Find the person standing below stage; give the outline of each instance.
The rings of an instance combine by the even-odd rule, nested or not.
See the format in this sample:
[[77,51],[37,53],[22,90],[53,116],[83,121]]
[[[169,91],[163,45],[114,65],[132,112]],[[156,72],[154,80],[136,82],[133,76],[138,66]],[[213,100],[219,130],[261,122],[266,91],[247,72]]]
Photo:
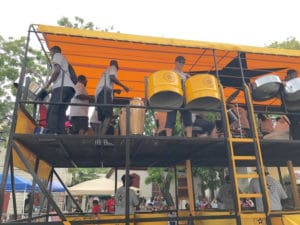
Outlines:
[[[184,126],[185,126],[186,136],[188,137],[192,137],[192,119],[191,112],[190,112],[186,110],[179,110],[181,114]],[[191,75],[188,74],[183,72],[183,67],[185,63],[185,58],[182,56],[177,56],[175,59],[175,68],[172,70],[175,72],[180,76],[183,82]],[[176,118],[177,110],[174,110],[167,113],[167,119],[165,129],[166,127],[166,135],[168,136],[172,136],[174,127],[176,122]],[[183,108],[183,104],[181,107]]]
[[[300,115],[293,114],[289,114],[287,115],[290,121],[290,130],[289,128],[290,136],[291,136],[293,140],[300,140]],[[292,69],[288,70],[284,81],[282,82],[285,87],[286,85],[286,81],[288,81],[298,77],[298,73],[296,70]],[[297,113],[299,113],[298,111]]]
[[107,201],[107,212],[110,213],[114,213],[115,211],[115,201],[114,197],[110,197]]
[[59,103],[57,102],[69,103],[73,96],[75,92],[74,88],[74,84],[70,77],[68,66],[69,65],[67,61],[61,52],[61,48],[58,46],[54,46],[50,49],[50,53],[52,60],[52,73],[50,79],[46,84],[44,88],[47,90],[52,83],[52,90],[50,102],[47,112],[47,125],[48,133],[55,134],[61,134],[65,133],[65,129],[64,125],[66,120],[66,111],[69,105],[65,104],[50,104],[53,103]]
[[29,212],[30,204],[32,201],[32,193],[28,193],[27,197],[24,202],[24,213],[28,213]]
[[[125,214],[126,200],[126,189],[125,185],[126,177],[124,174],[121,179],[123,184],[123,186],[118,189],[115,195],[115,215],[123,215]],[[135,210],[133,209],[139,205],[139,199],[138,197],[133,190],[129,189],[129,213],[132,214],[133,214]],[[133,178],[130,174],[127,180],[129,182],[128,186],[130,187],[132,184],[132,178]]]
[[[127,92],[129,91],[129,88],[121,83],[117,78],[117,73],[119,68],[118,66],[118,62],[115,60],[111,60],[110,63],[109,67],[104,71],[99,81],[97,86],[95,95],[96,103],[99,104],[112,104],[113,102],[113,82],[121,87]],[[113,114],[113,107],[111,106],[97,106],[96,108],[98,116],[98,120],[102,123],[102,128],[100,132],[100,136],[105,134]]]
[[99,204],[99,199],[98,198],[94,198],[92,202],[93,206],[92,204],[92,213],[96,215],[96,216],[101,212],[101,208]]
[[221,202],[221,209],[224,209],[229,210],[234,209],[234,195],[233,188],[234,188],[229,175],[226,175],[224,180],[225,182],[220,188],[217,195],[216,199],[220,204]]
[[[73,134],[77,134],[82,133],[82,134],[88,130],[88,111],[89,107],[86,105],[74,106],[76,105],[71,105],[70,109],[70,113],[69,117],[71,118],[71,122],[72,126],[71,133]],[[71,103],[78,104],[88,104],[90,98],[86,90],[87,79],[84,75],[80,75],[79,77],[78,75],[78,80],[75,86],[75,96],[72,98]]]
[[[281,201],[287,199],[288,197],[280,183],[271,177],[267,171],[265,171],[267,187],[267,192],[269,196],[270,202],[270,209],[273,210],[282,210],[282,206]],[[252,193],[261,193],[260,188],[260,186],[258,178],[253,178],[250,182],[249,188]],[[256,210],[261,213],[264,209],[263,205],[262,198],[256,198],[255,201]]]

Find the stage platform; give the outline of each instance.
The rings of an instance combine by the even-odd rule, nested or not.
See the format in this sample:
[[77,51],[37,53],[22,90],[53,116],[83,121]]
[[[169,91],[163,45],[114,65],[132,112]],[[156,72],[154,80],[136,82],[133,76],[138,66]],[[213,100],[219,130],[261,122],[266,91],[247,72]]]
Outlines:
[[[87,168],[94,167],[125,167],[126,155],[126,146],[128,147],[130,158],[130,167],[167,167],[184,164],[187,159],[191,160],[193,166],[212,167],[224,167],[228,166],[227,141],[223,138],[197,138],[175,137],[137,136],[107,136],[100,138],[93,136],[69,135],[54,135],[14,134],[14,140],[25,146],[30,151],[54,167],[60,168],[83,167]],[[276,140],[261,140],[261,147],[265,166],[286,166],[287,160],[292,160],[294,166],[300,166],[300,141]],[[236,143],[234,148],[237,154],[242,155],[253,155],[254,143]],[[251,164],[239,164],[242,166],[251,166]],[[103,141],[104,139],[110,142]]]

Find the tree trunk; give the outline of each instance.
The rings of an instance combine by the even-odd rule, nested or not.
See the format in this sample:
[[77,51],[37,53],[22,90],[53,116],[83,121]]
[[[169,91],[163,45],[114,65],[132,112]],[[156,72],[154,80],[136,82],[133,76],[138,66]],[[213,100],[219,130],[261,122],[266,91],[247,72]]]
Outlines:
[[165,191],[163,192],[162,193],[162,194],[166,202],[167,206],[172,207],[170,206],[174,206],[174,202],[172,196],[169,191]]
[[205,195],[204,183],[202,179],[200,180],[201,190],[201,197],[204,197]]

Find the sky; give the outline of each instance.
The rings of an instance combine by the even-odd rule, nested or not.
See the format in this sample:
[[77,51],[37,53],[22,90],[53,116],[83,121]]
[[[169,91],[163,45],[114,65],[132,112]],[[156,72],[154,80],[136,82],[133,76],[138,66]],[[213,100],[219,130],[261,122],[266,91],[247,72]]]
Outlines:
[[27,31],[30,24],[57,25],[57,21],[62,17],[66,17],[73,21],[76,15],[86,22],[93,22],[100,30],[114,25],[114,31],[118,31],[122,33],[170,38],[174,38],[225,43],[263,47],[276,41],[281,42],[293,37],[300,41],[300,0],[259,0],[86,0],[82,1],[76,0],[53,0],[49,1],[37,0],[1,0],[0,27],[0,35],[5,38],[12,37],[17,38],[27,35]]

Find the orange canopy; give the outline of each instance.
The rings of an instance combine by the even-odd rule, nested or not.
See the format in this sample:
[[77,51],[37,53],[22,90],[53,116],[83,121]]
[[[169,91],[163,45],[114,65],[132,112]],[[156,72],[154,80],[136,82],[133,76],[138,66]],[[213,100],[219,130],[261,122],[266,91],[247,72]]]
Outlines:
[[[186,63],[184,67],[184,71],[192,73],[209,73],[216,74],[217,69],[221,78],[227,78],[225,85],[225,97],[228,97],[235,89],[234,85],[231,85],[231,80],[242,79],[237,57],[241,52],[242,63],[249,71],[249,81],[250,81],[263,74],[273,73],[280,76],[283,80],[287,69],[296,69],[300,71],[300,51],[245,46],[177,39],[133,35],[117,33],[85,30],[53,26],[37,25],[37,31],[41,34],[40,39],[45,40],[48,48],[57,45],[61,47],[63,53],[76,70],[77,74],[84,74],[88,79],[88,83],[87,87],[89,95],[94,95],[96,86],[102,73],[108,65],[111,59],[116,59],[119,63],[118,79],[131,89],[130,93],[122,92],[118,97],[124,98],[145,97],[145,79],[154,72],[160,70],[173,70],[175,57],[182,54],[186,59]],[[257,102],[257,104],[272,105],[280,105],[279,99],[272,99],[264,102]],[[242,92],[237,98],[239,101],[244,102]]]

